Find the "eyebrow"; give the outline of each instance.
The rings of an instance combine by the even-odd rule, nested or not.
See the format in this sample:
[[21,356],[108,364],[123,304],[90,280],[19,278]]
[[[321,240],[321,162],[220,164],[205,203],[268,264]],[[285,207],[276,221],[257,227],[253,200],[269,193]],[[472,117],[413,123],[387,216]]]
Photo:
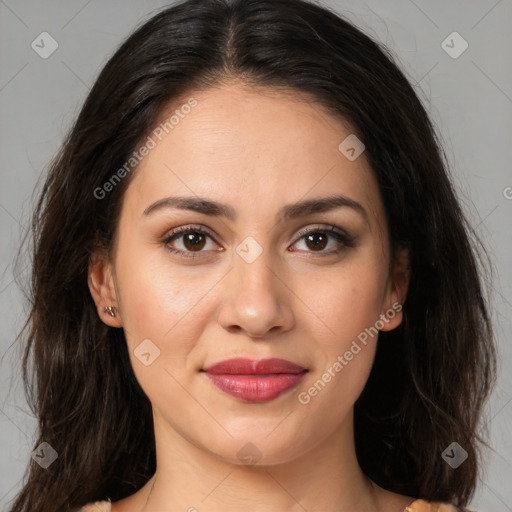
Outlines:
[[[223,217],[232,221],[236,220],[237,216],[235,209],[228,205],[204,198],[195,196],[176,196],[174,197],[165,197],[153,203],[144,210],[143,215],[148,215],[162,209],[178,209],[194,211],[203,214],[216,217]],[[282,219],[289,220],[317,213],[321,213],[343,207],[350,208],[363,216],[368,223],[368,217],[367,212],[359,202],[341,195],[326,197],[301,201],[284,206],[276,215],[276,220]]]

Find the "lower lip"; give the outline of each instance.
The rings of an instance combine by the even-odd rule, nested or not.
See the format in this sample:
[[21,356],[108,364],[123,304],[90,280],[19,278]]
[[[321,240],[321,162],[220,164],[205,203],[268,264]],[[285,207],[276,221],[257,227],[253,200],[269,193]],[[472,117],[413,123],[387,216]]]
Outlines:
[[304,377],[306,372],[298,374],[277,374],[256,376],[254,375],[245,375],[211,374],[207,372],[206,374],[213,384],[226,393],[240,399],[251,402],[264,402],[272,400],[295,387],[299,384]]

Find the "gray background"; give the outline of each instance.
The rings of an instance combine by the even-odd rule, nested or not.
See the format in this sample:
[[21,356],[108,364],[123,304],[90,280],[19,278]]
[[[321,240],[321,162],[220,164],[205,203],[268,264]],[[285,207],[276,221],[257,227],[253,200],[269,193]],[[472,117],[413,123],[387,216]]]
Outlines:
[[[425,102],[442,137],[453,172],[453,179],[465,210],[493,256],[496,273],[492,283],[493,311],[500,354],[499,384],[488,406],[486,417],[491,429],[493,451],[486,451],[487,464],[482,482],[470,508],[483,512],[512,512],[512,371],[511,272],[512,161],[512,0],[432,0],[379,0],[360,1],[330,0],[322,3],[333,7],[390,48]],[[14,340],[22,325],[26,308],[22,293],[14,281],[14,255],[26,230],[40,176],[58,147],[99,71],[119,43],[140,23],[169,2],[153,0],[73,0],[69,1],[0,0],[0,320],[0,352],[2,356],[0,371],[0,509],[5,510],[19,488],[35,439],[36,423],[23,397],[20,375],[20,352]],[[58,49],[46,59],[41,58],[30,45],[45,30],[58,42]],[[468,42],[468,49],[455,59],[449,56],[440,44],[455,30]],[[21,280],[28,278],[29,261],[26,257],[17,271]],[[447,40],[453,51],[461,51],[460,40]]]

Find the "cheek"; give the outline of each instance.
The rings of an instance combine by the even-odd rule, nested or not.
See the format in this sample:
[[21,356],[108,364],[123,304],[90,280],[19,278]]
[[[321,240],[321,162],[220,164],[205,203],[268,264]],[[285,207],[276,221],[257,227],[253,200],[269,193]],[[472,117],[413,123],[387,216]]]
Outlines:
[[161,366],[174,368],[184,371],[184,359],[193,346],[194,340],[198,339],[206,318],[205,309],[209,304],[204,298],[213,284],[210,279],[205,279],[198,276],[193,277],[190,271],[177,271],[156,251],[143,251],[126,246],[116,262],[116,271],[123,324],[133,366],[136,371],[140,364],[134,357],[134,352],[143,341],[149,339],[158,349],[160,353],[154,364],[154,368]]
[[169,263],[164,248],[156,248],[144,242],[135,243],[125,240],[124,245],[120,242],[116,267],[116,271],[122,310],[124,314],[123,323],[126,328],[134,330],[143,335],[152,335],[160,337],[172,328],[174,324],[190,310],[199,299],[202,291],[200,281],[196,279],[193,285],[189,282],[183,272],[179,271]]
[[369,273],[347,275],[345,279],[330,280],[328,285],[322,287],[323,294],[319,294],[315,302],[324,325],[322,329],[323,335],[317,337],[318,348],[315,371],[297,397],[299,402],[311,416],[317,418],[325,435],[342,422],[363,390],[373,365],[377,344],[378,334],[374,327],[379,317],[381,304],[381,291],[376,274]]
[[[335,274],[316,281],[314,297],[309,291],[309,303],[322,321],[329,334],[325,339],[326,348],[333,350],[340,351],[361,333],[376,323],[381,312],[384,287],[382,280],[377,271],[367,266],[354,266],[350,268],[337,270]],[[303,293],[307,293],[305,288]]]
[[364,388],[373,364],[378,336],[375,326],[381,312],[384,282],[377,266],[362,263],[348,266],[344,269],[339,269],[331,276],[316,281],[314,298],[310,296],[315,309],[322,321],[321,333],[316,337],[318,346],[315,371],[304,390],[306,394],[298,397],[301,404],[309,403],[310,410],[323,417],[327,429],[340,421],[345,416]]
[[194,348],[204,328],[205,309],[208,305],[207,300],[201,300],[206,294],[212,284],[196,279],[191,281],[178,273],[169,274],[169,269],[160,264],[141,259],[130,265],[127,260],[120,265],[118,276],[122,305],[123,325],[131,363],[136,379],[152,403],[158,408],[177,407],[188,400],[182,386],[188,387],[191,373],[187,356]]

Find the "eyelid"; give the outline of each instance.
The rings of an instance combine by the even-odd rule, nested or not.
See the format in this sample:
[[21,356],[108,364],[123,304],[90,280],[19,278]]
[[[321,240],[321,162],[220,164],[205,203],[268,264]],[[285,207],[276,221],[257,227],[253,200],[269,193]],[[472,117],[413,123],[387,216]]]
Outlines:
[[[334,232],[350,240],[356,239],[355,238],[342,229],[332,224],[325,224],[317,223],[302,229],[296,233],[296,241],[302,237],[312,232],[319,230],[324,230],[327,232]],[[188,225],[181,226],[172,229],[165,234],[163,238],[167,239],[178,234],[196,230],[207,234],[216,242],[216,234],[208,228],[199,224],[190,224]]]
[[167,240],[181,234],[189,232],[197,232],[208,235],[210,237],[217,243],[216,238],[216,234],[208,228],[202,225],[196,224],[190,224],[188,225],[180,226],[172,229],[167,232],[163,237],[164,240]]
[[340,236],[347,243],[353,243],[356,237],[350,235],[342,229],[334,225],[330,224],[317,224],[315,225],[311,225],[301,230],[297,234],[297,239],[296,241],[300,240],[304,236],[319,231],[327,233],[334,233]]

